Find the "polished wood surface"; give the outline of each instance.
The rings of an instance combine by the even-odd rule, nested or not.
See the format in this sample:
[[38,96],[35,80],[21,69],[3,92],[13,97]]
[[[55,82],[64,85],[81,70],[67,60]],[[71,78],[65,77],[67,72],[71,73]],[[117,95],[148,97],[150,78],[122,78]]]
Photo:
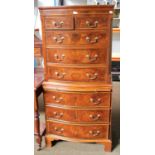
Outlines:
[[60,67],[56,67],[48,66],[47,69],[47,77],[45,78],[57,80],[70,81],[80,81],[78,82],[83,81],[83,82],[96,81],[106,81],[107,78],[105,72],[106,72],[105,68],[101,67],[96,68],[92,67],[85,68],[81,66],[81,67],[76,68],[70,67],[63,67],[65,66]]
[[112,91],[111,76],[111,38],[112,28],[113,6],[109,5],[104,6],[73,6],[51,7],[40,7],[40,12],[42,24],[43,49],[44,63],[44,73],[45,81],[43,84],[45,104],[46,122],[46,143],[47,147],[51,147],[51,142],[56,139],[80,142],[99,142],[104,144],[105,151],[111,151],[111,95]]
[[78,93],[80,92],[84,93],[82,92],[91,92],[93,91],[94,93],[99,92],[109,92],[109,94],[112,90],[111,77],[107,83],[102,82],[102,84],[99,80],[99,82],[72,82],[53,80],[48,80],[43,82],[43,86],[45,91],[49,91],[50,92],[54,90],[59,91],[63,91],[61,90],[65,91],[70,92],[74,91]]
[[75,18],[75,29],[102,29],[108,26],[109,21],[107,20],[109,20],[108,15],[102,14],[95,14],[87,15],[89,14],[85,14],[81,15],[76,15]]
[[59,135],[50,134],[46,134],[45,139],[47,148],[48,147],[52,147],[52,143],[50,143],[56,139],[60,139],[73,142],[78,142],[93,143],[91,142],[95,143],[93,142],[99,143],[104,145],[104,150],[107,152],[111,152],[112,146],[112,141],[108,139],[99,138],[95,139],[97,138],[89,139],[85,139],[77,138],[79,139],[75,138],[70,138]]
[[56,6],[52,7],[52,6],[49,7],[45,6],[39,7],[39,9],[41,16],[44,16],[48,17],[54,15],[68,15],[85,14],[108,14],[112,15],[110,17],[114,16],[113,15],[114,7],[113,5],[97,5],[99,6],[93,5],[86,5],[88,6],[82,5],[77,5],[75,6]]
[[71,49],[47,49],[47,63],[52,63],[69,64],[106,64],[107,62],[107,51],[106,47],[105,49],[84,49],[82,48],[80,49],[75,50]]
[[34,134],[35,134],[37,138],[36,137],[36,141],[39,145],[38,150],[42,149],[41,148],[42,138],[42,136],[45,130],[45,126],[43,125],[41,128],[39,117],[39,109],[38,100],[38,96],[43,92],[42,83],[44,79],[43,74],[39,74],[41,73],[37,74],[34,74]]
[[104,47],[106,47],[107,35],[108,32],[107,29],[105,29],[101,31],[88,30],[90,31],[83,30],[77,31],[79,30],[73,31],[46,31],[46,46],[48,47],[53,46],[57,46],[61,45],[66,46],[90,46],[98,47],[102,45]]
[[46,107],[46,115],[47,119],[52,119],[71,122],[88,123],[108,123],[109,121],[110,113],[110,109],[102,109],[104,110],[96,109],[89,110],[87,109],[80,109],[76,108],[76,110],[72,108],[65,109],[62,107],[54,107],[53,108],[51,104],[50,106],[52,107],[47,106]]
[[[97,106],[102,107],[109,107],[110,105],[110,93],[108,92],[70,92],[52,91],[46,91],[44,92],[44,96],[45,104],[51,105],[49,104],[60,105],[65,105],[75,107],[90,107],[94,108],[94,106],[97,107]],[[80,99],[82,100],[79,100]]]
[[[43,91],[42,82],[43,84],[44,78],[43,73],[43,69],[39,69],[35,68],[34,71],[34,134],[36,137],[36,142],[37,142],[39,146],[38,145],[38,150],[41,150],[42,136],[44,134],[45,130],[45,126],[44,124],[40,124],[39,113],[38,97]],[[34,36],[34,57],[37,58],[42,56],[42,43],[40,39],[35,35]]]
[[41,73],[35,73],[34,76],[34,90],[36,90],[40,87],[41,87],[44,80],[43,72]]
[[57,121],[57,123],[50,121],[48,121],[47,124],[47,132],[52,134],[58,135],[70,138],[93,139],[106,138],[104,139],[108,138],[108,135],[109,125],[89,125],[85,126],[87,125],[78,124],[74,125],[75,124],[66,124],[58,123]]
[[42,42],[35,34],[34,36],[34,57],[41,57],[42,55]]
[[56,15],[58,16],[50,17],[46,17],[45,20],[45,29],[57,29],[55,30],[62,29],[68,29],[72,30],[74,28],[73,25],[74,27],[73,22],[73,16],[71,15],[67,15],[61,16],[63,15]]
[[41,49],[36,47],[35,49],[34,47],[34,53],[35,57],[40,57],[41,55]]

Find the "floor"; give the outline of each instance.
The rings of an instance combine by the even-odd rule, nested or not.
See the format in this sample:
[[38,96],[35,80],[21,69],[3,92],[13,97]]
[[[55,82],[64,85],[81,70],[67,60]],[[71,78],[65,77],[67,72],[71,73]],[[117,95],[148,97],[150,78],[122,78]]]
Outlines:
[[[104,152],[102,144],[83,143],[76,143],[61,141],[55,142],[54,146],[51,148],[46,148],[45,145],[44,138],[43,136],[42,149],[41,151],[37,151],[37,145],[35,142],[35,148],[34,146],[35,151],[34,154],[37,155],[119,155],[120,153],[120,82],[113,82],[113,86],[112,107],[112,133],[113,145],[113,149],[111,153]],[[39,104],[41,111],[41,122],[44,122],[44,112],[43,99],[42,94],[39,98]]]

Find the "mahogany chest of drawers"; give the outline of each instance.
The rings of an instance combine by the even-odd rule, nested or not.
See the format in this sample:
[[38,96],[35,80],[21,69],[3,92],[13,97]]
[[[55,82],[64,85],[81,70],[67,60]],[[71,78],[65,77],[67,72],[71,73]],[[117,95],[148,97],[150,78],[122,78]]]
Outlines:
[[111,77],[111,39],[113,7],[112,5],[106,5],[104,6],[78,6],[44,7],[40,7],[40,12],[42,24],[43,55],[44,57],[44,73],[45,81],[43,84],[45,105],[46,123],[46,144],[50,147],[53,140],[61,139],[64,140],[78,142],[95,142],[104,144],[105,151],[111,151],[112,142],[111,139],[111,94],[112,90]]

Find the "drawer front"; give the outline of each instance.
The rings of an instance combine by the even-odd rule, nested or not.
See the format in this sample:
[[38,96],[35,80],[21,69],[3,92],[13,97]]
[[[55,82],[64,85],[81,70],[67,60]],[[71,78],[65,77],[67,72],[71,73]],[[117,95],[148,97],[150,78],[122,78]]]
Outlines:
[[49,92],[44,92],[44,96],[45,104],[58,104],[62,105],[75,106],[75,100],[76,100],[75,96],[69,93],[59,92],[51,91],[47,91]]
[[82,110],[77,110],[77,116],[79,121],[84,122],[97,122],[108,123],[109,121],[110,114],[110,110],[86,110],[88,111]]
[[101,139],[106,138],[108,138],[108,135],[109,125],[91,125],[87,126],[83,125],[74,125],[64,124],[52,122],[47,121],[47,134],[53,134],[66,137],[71,138],[94,139],[103,138]]
[[81,126],[77,127],[77,131],[78,129],[77,134],[78,132],[77,136],[78,138],[82,138],[83,140],[83,138],[88,139],[94,139],[103,138],[101,139],[106,138],[108,138],[108,129],[109,129],[108,125],[93,125],[91,126]]
[[41,49],[39,48],[34,48],[34,55],[35,57],[40,56],[41,56]]
[[98,14],[100,15],[96,14],[85,14],[81,15],[76,15],[75,20],[75,28],[78,29],[103,29],[103,28],[108,26],[109,25],[108,16],[109,15]]
[[58,108],[50,107],[46,107],[46,113],[47,119],[52,118],[52,119],[56,119],[66,121],[73,121],[73,123],[76,119],[76,114],[75,110],[70,110]]
[[87,122],[94,123],[100,122],[104,123],[108,123],[109,121],[110,114],[110,110],[105,110],[107,109],[101,110],[84,110],[72,109],[68,109],[58,108],[46,106],[46,115],[47,119],[53,119],[65,121],[76,122],[89,123]]
[[48,65],[47,70],[47,78],[50,79],[60,80],[67,81],[79,81],[83,82],[94,81],[106,81],[106,79],[105,68],[75,68],[65,67],[67,68],[63,67],[49,67]]
[[71,64],[101,64],[106,64],[107,60],[107,49],[90,49],[86,50],[82,49],[77,50],[67,49],[47,49],[47,62],[54,63]]
[[68,29],[72,30],[73,28],[73,16],[65,15],[61,16],[63,15],[59,16],[55,16],[45,17],[45,29]]
[[96,93],[95,92],[91,93],[79,94],[77,100],[76,105],[79,106],[104,106],[109,107],[110,105],[110,101],[111,103],[110,98],[110,93],[102,92],[104,93]]
[[77,106],[102,106],[109,107],[110,105],[110,93],[106,92],[96,92],[84,93],[80,93],[68,92],[70,93],[64,92],[48,91],[46,92],[44,92],[44,96],[45,104],[58,104],[62,105]]
[[107,38],[108,40],[107,30],[104,30],[100,31],[50,31],[46,32],[46,45],[49,46],[56,46],[65,45],[70,45],[74,47],[76,44],[76,46],[85,45],[93,46],[98,47],[107,47]]
[[71,138],[75,137],[75,135],[74,126],[62,124],[60,123],[56,123],[47,121],[46,126],[46,133],[49,134],[53,134],[61,136],[70,137]]

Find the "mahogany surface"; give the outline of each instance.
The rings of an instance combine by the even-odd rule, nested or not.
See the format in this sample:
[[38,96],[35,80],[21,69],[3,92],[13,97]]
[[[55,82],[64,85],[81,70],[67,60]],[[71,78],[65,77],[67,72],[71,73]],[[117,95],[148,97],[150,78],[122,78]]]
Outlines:
[[50,7],[39,7],[41,17],[42,27],[43,46],[44,68],[44,76],[45,80],[43,84],[45,104],[46,122],[46,146],[51,148],[53,140],[60,139],[75,142],[98,142],[104,144],[104,151],[111,151],[112,144],[111,137],[111,97],[112,93],[111,72],[111,41],[113,6],[111,5],[100,5],[98,6],[72,6]]
[[104,47],[108,46],[107,45],[106,43],[108,35],[108,31],[109,30],[105,29],[101,31],[87,30],[83,30],[63,31],[46,31],[46,43],[47,47],[54,46],[61,46],[59,45],[66,46],[85,46],[87,47],[91,45],[92,46],[98,48],[102,45]]
[[47,119],[51,119],[65,121],[69,122],[70,121],[74,122],[89,123],[89,122],[92,123],[109,123],[110,109],[99,110],[102,108],[94,109],[94,108],[90,110],[86,109],[70,108],[66,109],[63,107],[50,107],[46,106],[46,115]]
[[[93,14],[89,15],[87,14],[83,14],[81,15],[77,15],[75,18],[75,29],[93,29],[95,27],[97,29],[102,29],[108,26],[109,22],[108,19],[109,21],[108,15],[104,14]],[[85,23],[87,22],[88,24]],[[101,17],[102,15],[102,19]]]
[[39,74],[41,73],[37,74],[37,73],[35,74],[34,75],[34,134],[35,134],[37,138],[36,137],[36,141],[39,145],[38,151],[39,150],[41,149],[42,136],[44,132],[45,128],[44,124],[43,126],[40,125],[39,114],[38,98],[38,97],[43,91],[42,84],[44,79],[43,74]]
[[[38,150],[42,149],[41,148],[42,136],[44,134],[45,130],[45,126],[44,124],[40,124],[39,113],[38,97],[43,91],[43,89],[42,84],[44,80],[43,69],[39,68],[41,69],[35,68],[34,71],[34,134],[36,137],[36,141],[38,144],[39,145]],[[41,57],[42,55],[42,43],[40,39],[35,35],[34,36],[34,57]]]
[[85,82],[94,81],[106,81],[107,78],[105,73],[106,71],[107,70],[103,67],[98,67],[88,66],[84,68],[83,66],[75,67],[64,67],[66,66],[56,67],[51,65],[47,67],[47,77],[45,78],[50,79],[58,80],[69,81],[81,81]]
[[[79,93],[70,92],[52,91],[44,91],[44,96],[45,104],[49,104],[48,105],[55,103],[55,105],[64,105],[75,107],[79,106],[80,107],[90,107],[94,108],[94,106],[97,107],[109,107],[110,105],[110,93],[108,92],[77,92]],[[82,100],[79,100],[80,99]]]
[[42,42],[35,34],[34,36],[34,57],[41,57],[42,55]]
[[107,61],[107,55],[106,48],[104,49],[98,50],[100,49],[84,49],[82,48],[77,50],[69,49],[53,49],[49,48],[51,49],[47,49],[47,63],[53,63],[70,64],[102,64],[106,65]]
[[92,124],[85,126],[87,125],[81,125],[83,124],[78,125],[72,124],[64,124],[60,123],[56,122],[58,123],[48,121],[47,124],[47,132],[49,133],[58,135],[66,137],[80,139],[80,138],[82,139],[86,138],[87,139],[108,138],[108,132],[109,126],[107,125],[96,125]]
[[[68,29],[72,30],[74,28],[73,25],[73,16],[71,15],[67,15],[61,16],[63,15],[59,15],[52,17],[53,16],[47,17],[45,17],[45,29],[62,29],[60,28],[64,29]],[[60,22],[64,21],[63,22],[63,23]]]

